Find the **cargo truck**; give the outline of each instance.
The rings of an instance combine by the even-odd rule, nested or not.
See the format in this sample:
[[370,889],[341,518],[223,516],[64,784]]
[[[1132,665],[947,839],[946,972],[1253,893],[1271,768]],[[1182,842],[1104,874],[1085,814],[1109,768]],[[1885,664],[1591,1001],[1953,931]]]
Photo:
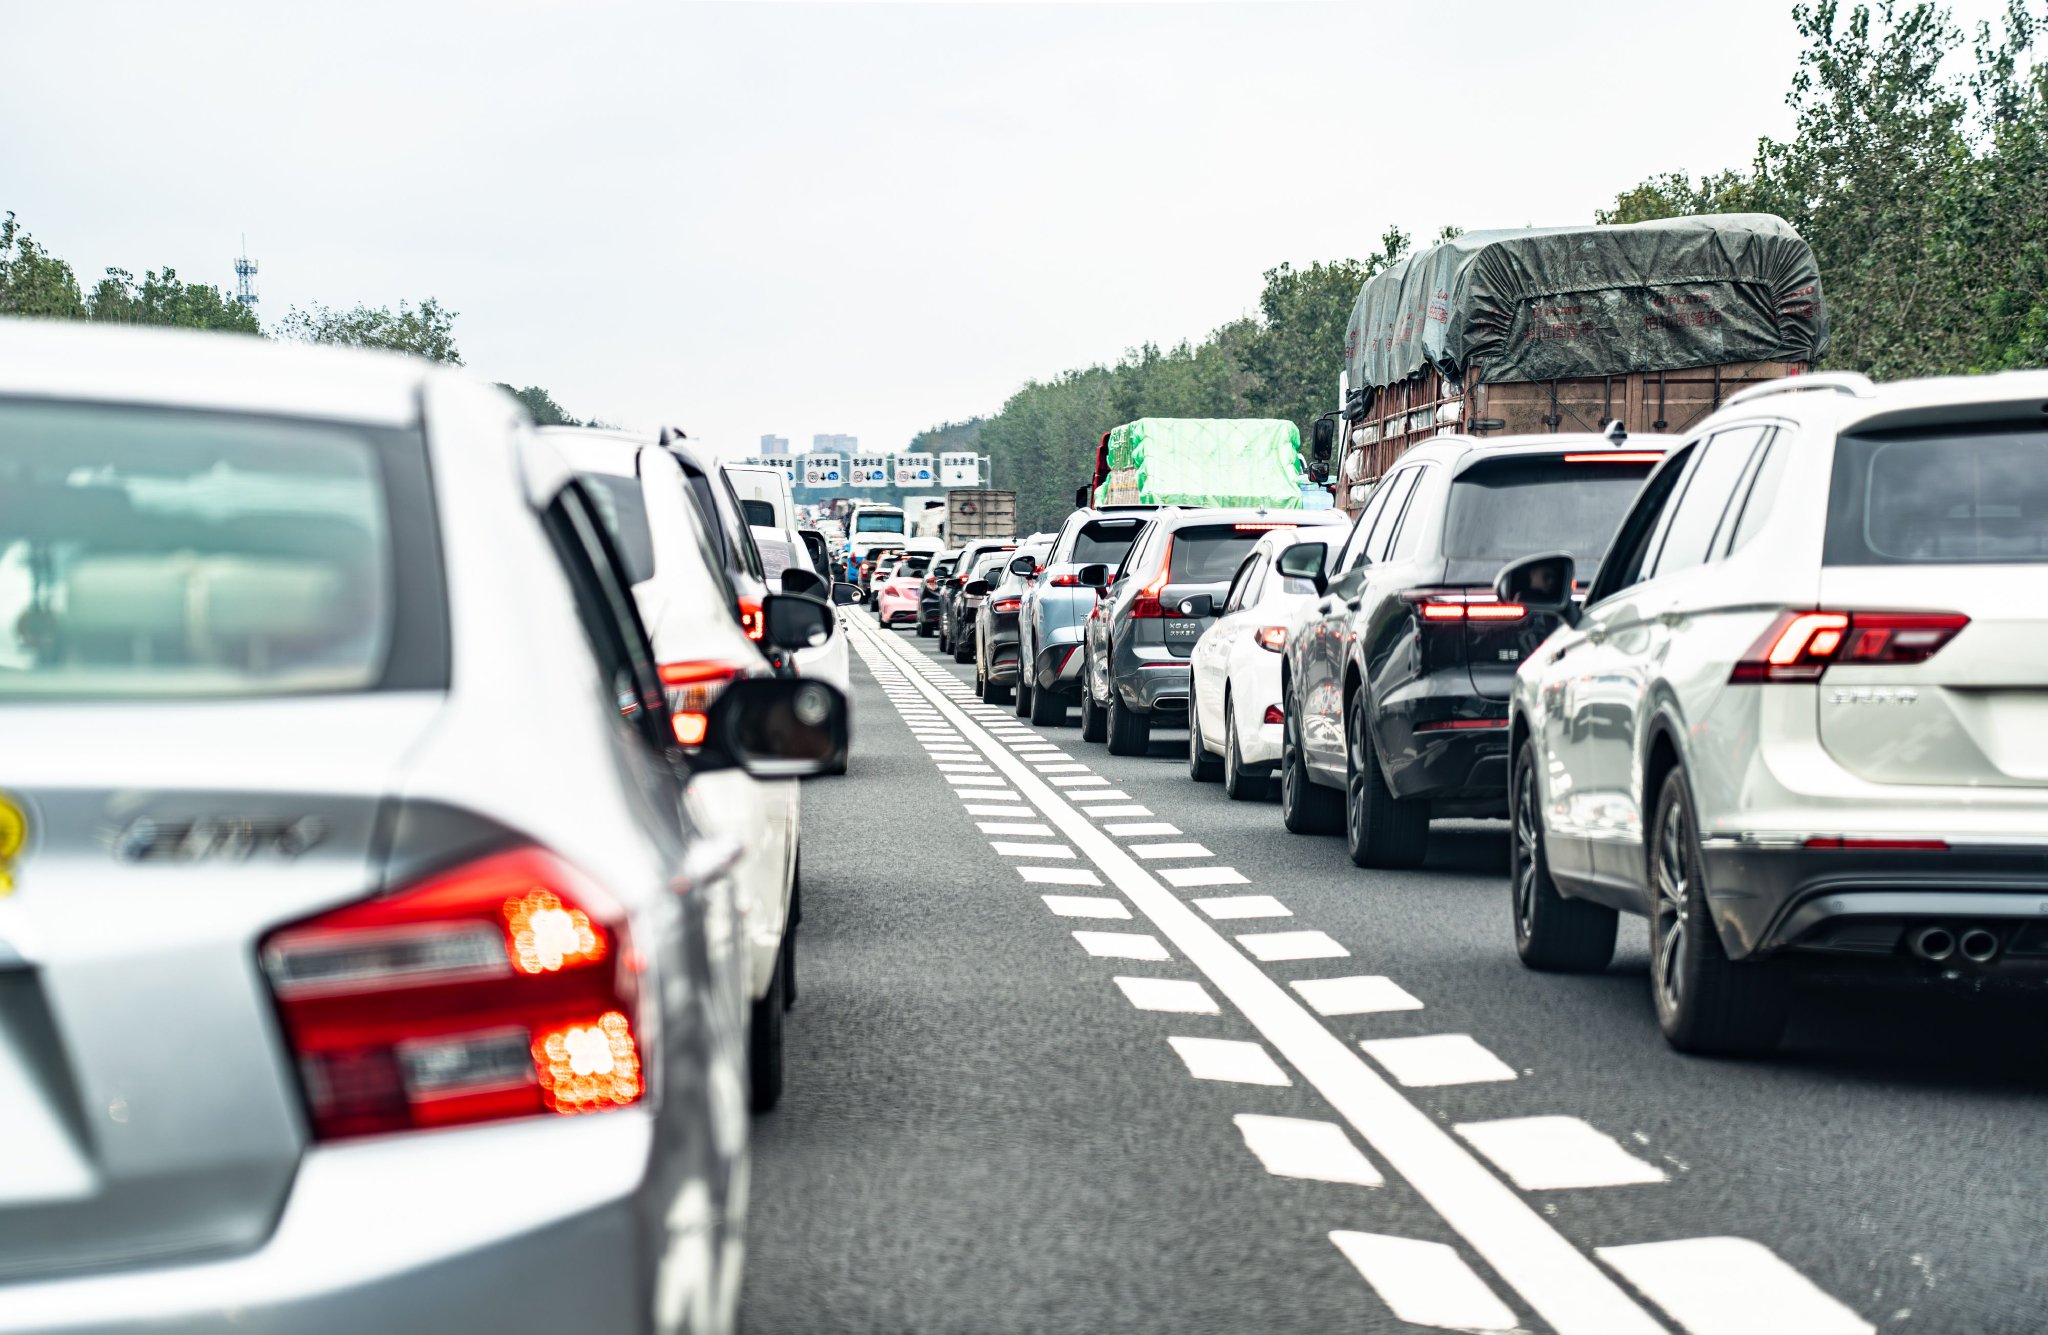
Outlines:
[[975,539],[1015,537],[1016,511],[1016,493],[1012,490],[978,489],[956,489],[947,492],[944,537],[948,546],[957,547]]
[[1100,437],[1091,482],[1076,493],[1076,507],[1164,504],[1283,508],[1302,508],[1305,473],[1297,425],[1283,419],[1199,419],[1145,418],[1115,427]]
[[1441,434],[1491,436],[1608,430],[1682,434],[1746,384],[1804,373],[1824,354],[1828,337],[1818,271],[1810,248],[1784,220],[1765,214],[1732,214],[1619,225],[1475,232],[1414,253],[1364,283],[1348,324],[1338,411],[1315,423],[1310,464],[1312,475],[1331,484],[1339,507],[1354,514],[1395,459],[1411,445]]

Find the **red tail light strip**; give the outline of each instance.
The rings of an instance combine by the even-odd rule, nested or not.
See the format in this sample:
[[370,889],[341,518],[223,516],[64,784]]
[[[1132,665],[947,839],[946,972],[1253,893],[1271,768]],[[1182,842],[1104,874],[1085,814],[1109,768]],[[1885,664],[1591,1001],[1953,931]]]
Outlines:
[[1413,732],[1420,733],[1456,731],[1506,730],[1509,726],[1508,719],[1456,719],[1423,722],[1415,724]]
[[1781,614],[1734,667],[1729,678],[1732,683],[1817,682],[1831,664],[1908,665],[1926,661],[1970,623],[1968,616],[1955,613],[1788,611]]
[[1491,592],[1479,590],[1441,589],[1417,589],[1400,594],[1402,600],[1416,606],[1423,620],[1433,622],[1460,621],[1514,621],[1522,619],[1528,614],[1523,605],[1499,602]]

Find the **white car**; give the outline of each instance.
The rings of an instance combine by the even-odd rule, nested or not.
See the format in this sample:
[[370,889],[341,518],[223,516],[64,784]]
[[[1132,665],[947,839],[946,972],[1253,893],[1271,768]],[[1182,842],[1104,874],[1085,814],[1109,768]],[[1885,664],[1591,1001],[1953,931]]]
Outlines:
[[1270,779],[1280,758],[1283,731],[1282,658],[1288,625],[1295,612],[1318,597],[1313,581],[1284,576],[1273,566],[1280,553],[1300,540],[1301,531],[1345,524],[1349,518],[1331,509],[1293,514],[1258,540],[1237,570],[1215,620],[1193,648],[1188,761],[1190,777],[1205,782],[1221,777],[1226,793],[1234,800],[1259,800],[1267,795]]
[[1579,609],[1569,556],[1532,556],[1501,571],[1496,596],[1566,619],[1517,670],[1511,706],[1512,903],[1517,950],[1530,968],[1587,971],[1609,962],[1621,909],[1648,918],[1653,1003],[1664,1036],[1682,1051],[1739,1052],[1770,1049],[1787,1019],[1795,976],[1851,970],[1973,990],[2011,983],[2039,989],[2048,967],[2048,372],[1872,384],[1858,375],[1812,374],[1738,392],[1648,477]]
[[[829,568],[819,571],[801,537],[788,476],[780,469],[755,465],[724,465],[724,470],[734,489],[755,542],[770,585],[791,592],[804,592],[781,578],[791,567],[809,572],[821,581],[815,592],[826,597],[833,581]],[[836,621],[831,635],[826,644],[797,652],[794,663],[799,674],[830,682],[850,699],[850,654],[846,634]]]
[[[637,443],[613,431],[555,430],[546,437],[583,479],[619,549],[674,712],[679,742],[688,747],[698,740],[719,692],[734,679],[773,675],[771,665],[733,617],[712,571],[713,558],[684,492],[687,482],[675,457],[652,440]],[[792,1000],[801,796],[796,780],[761,780],[735,769],[695,777],[686,790],[692,814],[708,828],[740,841],[744,849],[736,874],[745,892],[745,933],[750,946],[753,1013],[748,1043],[755,1110],[774,1107],[783,1083],[784,1011]]]

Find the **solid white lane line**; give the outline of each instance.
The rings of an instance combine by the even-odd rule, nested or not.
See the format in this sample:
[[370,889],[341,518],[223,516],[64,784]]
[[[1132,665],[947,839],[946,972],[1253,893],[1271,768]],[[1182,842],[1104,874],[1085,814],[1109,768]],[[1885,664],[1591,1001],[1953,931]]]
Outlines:
[[1053,830],[1045,824],[1032,822],[1013,822],[983,821],[977,823],[980,831],[985,834],[1028,835],[1052,837]]
[[1213,920],[1292,917],[1291,911],[1270,895],[1243,895],[1199,899],[1192,902]]
[[1068,800],[1079,803],[1088,803],[1102,801],[1118,801],[1127,802],[1131,800],[1130,795],[1120,790],[1111,789],[1097,792],[1075,792],[1061,795]]
[[1050,779],[1054,785],[1062,788],[1097,785],[1106,785],[1110,782],[1107,778],[1091,775],[1084,776],[1064,776]]
[[1298,931],[1239,934],[1236,939],[1253,957],[1265,962],[1275,962],[1308,959],[1346,957],[1349,950],[1320,930]]
[[[1567,1238],[1470,1150],[1371,1066],[1297,999],[1070,803],[987,735],[969,729],[967,734],[1133,905],[1359,1134],[1381,1162],[1403,1178],[1559,1335],[1669,1335],[1666,1329],[1611,1275]],[[902,653],[856,621],[856,636],[888,659]],[[934,691],[943,711],[961,712]]]
[[1384,1179],[1338,1124],[1326,1121],[1240,1113],[1233,1118],[1247,1146],[1271,1175],[1369,1187],[1383,1185]]
[[1052,843],[1025,843],[1001,841],[993,841],[990,846],[999,855],[1015,857],[1031,857],[1055,859],[1074,859],[1074,850],[1064,844]]
[[1186,859],[1214,857],[1212,853],[1201,844],[1192,842],[1131,845],[1130,851],[1144,859]]
[[1145,1010],[1189,1014],[1220,1014],[1220,1007],[1199,983],[1192,980],[1117,976],[1113,980],[1134,1007]]
[[1292,1082],[1262,1045],[1252,1041],[1196,1037],[1169,1037],[1168,1042],[1181,1057],[1191,1076],[1198,1079],[1273,1086],[1289,1086]]
[[1155,873],[1167,883],[1177,888],[1191,888],[1249,884],[1249,880],[1234,868],[1226,867],[1191,867],[1187,868],[1161,868]]
[[1539,1116],[1457,1125],[1454,1130],[1525,1191],[1587,1188],[1664,1182],[1665,1172],[1627,1152],[1619,1143],[1580,1118],[1568,1116]]
[[[1150,809],[1140,805],[1111,804],[1080,808],[1089,815],[1099,819],[1113,817],[1140,816],[1148,816],[1153,814]],[[1077,798],[1092,796],[1108,796],[1104,794],[1077,794],[1072,795]]]
[[1598,1248],[1598,1255],[1674,1318],[1691,1335],[1871,1335],[1875,1327],[1815,1285],[1760,1243],[1731,1236]]
[[1507,1332],[1518,1328],[1517,1318],[1451,1246],[1442,1243],[1340,1230],[1330,1233],[1331,1240],[1344,1253],[1397,1319],[1413,1325],[1461,1331]]
[[1515,1080],[1518,1073],[1467,1034],[1443,1034],[1362,1041],[1359,1046],[1387,1069],[1394,1079],[1404,1086],[1419,1087]]
[[1338,978],[1297,980],[1289,984],[1320,1014],[1326,1016],[1338,1016],[1424,1009],[1424,1004],[1385,976],[1355,976]]
[[1104,958],[1120,958],[1159,961],[1171,958],[1164,946],[1152,935],[1139,933],[1075,931],[1072,936],[1091,955]]
[[1017,869],[1024,880],[1031,883],[1091,886],[1098,886],[1102,883],[1093,870],[1083,867],[1044,866],[1035,864],[1018,864]]
[[1053,914],[1068,917],[1129,920],[1132,915],[1122,899],[1102,897],[1087,897],[1046,894],[1040,897]]
[[[996,805],[983,805],[968,803],[963,808],[968,814],[980,816],[1013,816],[1035,814],[1026,809]],[[979,797],[990,796],[984,793],[970,793],[965,796]]]
[[1123,838],[1178,835],[1183,832],[1177,827],[1167,822],[1135,822],[1131,823],[1108,824],[1101,827],[1110,835]]

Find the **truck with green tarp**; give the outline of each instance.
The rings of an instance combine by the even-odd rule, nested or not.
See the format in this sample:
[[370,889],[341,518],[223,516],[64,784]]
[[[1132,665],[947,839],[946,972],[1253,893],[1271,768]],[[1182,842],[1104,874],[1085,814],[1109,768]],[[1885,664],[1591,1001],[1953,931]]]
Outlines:
[[1424,439],[1453,431],[1477,435],[1606,430],[1615,421],[1631,432],[1683,432],[1746,384],[1803,373],[1824,353],[1829,338],[1817,266],[1808,244],[1784,220],[1768,214],[1728,214],[1636,223],[1473,232],[1408,255],[1363,284],[1348,324],[1336,427],[1318,427],[1311,462],[1319,475],[1332,471],[1338,505],[1354,512],[1400,452]]
[[1301,508],[1307,475],[1301,456],[1299,430],[1293,422],[1279,419],[1204,419],[1144,418],[1112,428],[1099,439],[1092,482],[1076,497],[1078,505],[1182,504],[1208,506]]

